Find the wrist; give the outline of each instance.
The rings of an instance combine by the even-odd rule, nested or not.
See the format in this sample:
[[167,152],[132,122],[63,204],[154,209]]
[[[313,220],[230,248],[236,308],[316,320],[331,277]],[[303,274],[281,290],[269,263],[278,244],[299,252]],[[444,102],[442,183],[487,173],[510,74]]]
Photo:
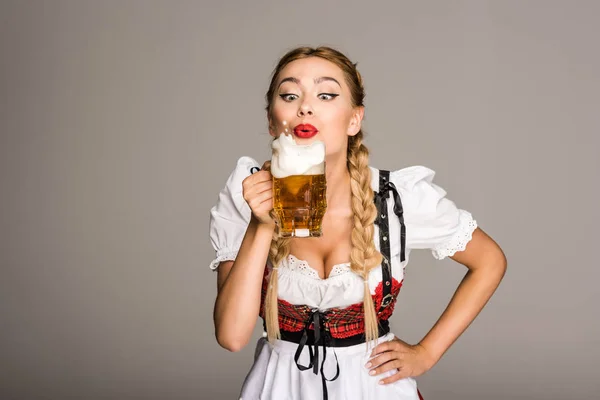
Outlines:
[[250,223],[252,225],[257,229],[269,231],[273,232],[275,230],[276,226],[275,222],[273,221],[264,222],[257,219],[254,214],[251,214],[251,218]]
[[440,360],[442,355],[439,355],[434,351],[426,344],[420,342],[416,345],[421,351],[422,357],[426,365],[427,369],[431,368]]

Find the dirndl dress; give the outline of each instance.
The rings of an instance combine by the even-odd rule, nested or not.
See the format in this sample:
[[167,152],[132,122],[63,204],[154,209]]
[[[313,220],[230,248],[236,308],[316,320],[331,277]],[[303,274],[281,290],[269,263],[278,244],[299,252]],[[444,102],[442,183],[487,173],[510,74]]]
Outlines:
[[[334,266],[329,276],[324,279],[306,262],[290,254],[278,264],[278,311],[281,339],[269,344],[264,336],[258,340],[253,364],[242,385],[240,400],[346,400],[377,399],[422,400],[414,378],[408,377],[386,385],[377,384],[380,380],[397,372],[393,370],[376,376],[370,376],[365,365],[372,349],[364,342],[363,278],[352,271],[348,262]],[[378,215],[375,222],[374,243],[383,256],[382,265],[370,271],[367,283],[376,309],[379,325],[378,343],[395,339],[389,328],[389,319],[395,307],[398,294],[404,282],[404,272],[412,249],[430,249],[435,259],[442,259],[466,248],[477,225],[469,212],[458,208],[447,196],[444,190],[432,182],[435,173],[426,167],[416,166],[390,172],[371,167],[372,183]],[[217,255],[210,266],[214,271],[223,260],[235,260],[252,212],[242,196],[242,182],[259,164],[250,157],[241,157],[221,192],[217,204],[211,209],[210,236]],[[265,267],[261,299],[260,316],[264,318],[264,300],[269,277],[273,267],[268,263]]]

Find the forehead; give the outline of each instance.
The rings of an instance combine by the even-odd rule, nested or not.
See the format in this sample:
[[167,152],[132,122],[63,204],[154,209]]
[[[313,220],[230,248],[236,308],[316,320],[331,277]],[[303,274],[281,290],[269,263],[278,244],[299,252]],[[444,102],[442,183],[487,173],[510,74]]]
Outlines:
[[344,72],[334,63],[319,57],[308,57],[310,58],[301,59],[293,61],[286,65],[279,74],[278,82],[287,77],[294,77],[302,80],[307,79],[311,80],[320,77],[327,76],[335,78],[343,85],[344,83]]

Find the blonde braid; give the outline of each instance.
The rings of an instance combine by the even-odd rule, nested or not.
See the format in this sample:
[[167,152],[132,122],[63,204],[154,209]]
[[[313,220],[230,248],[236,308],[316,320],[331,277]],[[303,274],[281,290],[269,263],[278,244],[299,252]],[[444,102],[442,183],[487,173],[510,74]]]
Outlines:
[[368,164],[369,156],[369,151],[362,143],[362,131],[350,139],[348,147],[347,164],[351,179],[352,203],[352,208],[354,216],[354,225],[351,236],[352,248],[350,256],[351,268],[354,272],[361,275],[365,281],[364,290],[364,313],[365,335],[367,343],[378,338],[378,323],[375,309],[368,283],[369,271],[381,264],[382,256],[376,249],[373,241],[374,229],[374,221],[377,215],[377,210],[373,201],[374,196],[371,186],[371,172]]
[[[269,252],[269,259],[273,268],[269,275],[269,280],[264,302],[264,315],[267,332],[267,337],[270,342],[280,338],[280,334],[278,318],[278,266],[281,260],[289,255],[290,249],[290,238],[279,238],[278,229],[278,225],[273,235]],[[265,161],[264,170],[270,171],[271,161]],[[273,209],[269,215],[277,222],[277,217]]]
[[[280,339],[280,334],[278,316],[278,266],[281,260],[288,256],[290,249],[290,238],[280,238],[276,231],[271,242],[269,257],[273,268],[270,273],[267,291],[265,297],[265,323],[267,331],[267,338],[271,343],[276,339]],[[275,218],[274,212],[271,217]]]

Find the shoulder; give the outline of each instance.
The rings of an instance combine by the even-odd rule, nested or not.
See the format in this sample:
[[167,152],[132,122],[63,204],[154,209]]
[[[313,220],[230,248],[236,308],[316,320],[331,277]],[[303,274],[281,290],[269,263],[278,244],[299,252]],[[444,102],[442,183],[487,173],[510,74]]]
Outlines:
[[248,156],[241,156],[236,162],[232,169],[231,167],[228,168],[229,174],[226,182],[222,192],[230,192],[234,193],[241,192],[242,186],[241,186],[244,179],[256,171],[256,168],[260,169],[261,167],[259,163],[253,158]]
[[[414,165],[390,171],[389,178],[390,182],[398,193],[404,208],[410,219],[410,215],[436,212],[440,203],[446,197],[447,193],[445,189],[434,183],[436,172],[432,169],[426,166],[420,165]],[[379,170],[373,167],[372,181],[373,189],[379,191]]]
[[212,209],[213,214],[219,212],[229,213],[235,210],[245,216],[249,216],[249,209],[242,195],[243,190],[242,183],[248,176],[255,172],[255,168],[260,169],[260,165],[256,160],[251,157],[245,156],[241,156],[236,162],[232,169],[229,169],[230,173],[225,183],[221,188],[216,205]]
[[[440,259],[453,255],[456,251],[464,250],[467,242],[471,240],[472,233],[477,226],[476,222],[468,211],[458,208],[456,204],[446,196],[446,190],[434,182],[435,171],[425,166],[417,165],[391,171],[389,181],[394,185],[390,190],[397,190],[402,206],[403,214],[406,225],[406,247],[413,249],[431,249],[435,258]],[[379,170],[373,168],[373,181],[377,183],[373,190],[379,187]]]
[[[392,170],[388,170],[390,182],[394,184],[398,190],[407,191],[413,190],[421,183],[432,184],[435,176],[436,172],[430,168],[420,165],[414,165]],[[378,182],[380,171],[385,169],[380,169],[370,166],[373,182]]]
[[254,172],[254,168],[261,168],[261,166],[254,158],[247,156],[240,156],[237,161],[230,176],[244,177],[250,175]]

